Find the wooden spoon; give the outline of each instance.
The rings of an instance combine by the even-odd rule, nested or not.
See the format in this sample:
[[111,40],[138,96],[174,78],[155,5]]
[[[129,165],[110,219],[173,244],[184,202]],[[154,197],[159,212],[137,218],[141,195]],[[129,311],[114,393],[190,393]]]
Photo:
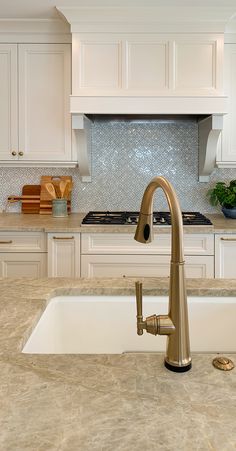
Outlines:
[[50,183],[46,183],[45,186],[46,189],[51,196],[52,198],[56,198],[56,194],[55,189],[53,184],[49,182]]
[[60,193],[60,197],[63,198],[64,198],[64,195],[66,187],[68,183],[68,181],[62,180],[61,180],[59,184]]
[[61,194],[59,184],[61,182],[55,182],[53,181],[52,183],[55,189],[57,199],[58,197],[59,199]]
[[64,196],[67,200],[68,199],[72,190],[73,184],[71,181],[68,181],[64,192]]

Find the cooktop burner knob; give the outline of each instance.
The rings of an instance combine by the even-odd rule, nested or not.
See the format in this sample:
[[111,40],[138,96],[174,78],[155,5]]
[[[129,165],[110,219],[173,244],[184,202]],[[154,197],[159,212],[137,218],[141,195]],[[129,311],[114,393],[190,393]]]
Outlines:
[[161,217],[160,219],[160,223],[165,223],[166,222],[164,217]]
[[132,217],[128,217],[127,219],[127,223],[132,223],[133,222],[131,218]]
[[155,216],[153,219],[153,223],[156,224],[157,222],[157,220]]

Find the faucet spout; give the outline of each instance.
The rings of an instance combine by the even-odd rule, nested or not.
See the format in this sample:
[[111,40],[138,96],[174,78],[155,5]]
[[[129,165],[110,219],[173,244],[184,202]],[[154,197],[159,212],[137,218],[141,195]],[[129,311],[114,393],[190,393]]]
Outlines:
[[[165,359],[165,366],[170,370],[178,372],[188,371],[191,367],[191,362],[189,338],[189,331],[187,301],[184,266],[183,237],[183,226],[182,215],[178,199],[174,189],[170,183],[163,177],[154,177],[145,190],[142,200],[138,224],[135,235],[135,240],[144,243],[151,243],[153,235],[153,197],[157,188],[161,188],[164,192],[169,206],[171,217],[171,251],[170,274],[169,305],[169,313],[163,317],[154,315],[139,323],[137,315],[137,328],[141,336],[141,330],[145,329],[149,333],[167,335],[167,349]],[[166,328],[159,325],[166,322],[169,326]],[[140,291],[136,286],[136,295],[138,292],[141,298]],[[149,328],[150,318],[152,318],[152,327]]]

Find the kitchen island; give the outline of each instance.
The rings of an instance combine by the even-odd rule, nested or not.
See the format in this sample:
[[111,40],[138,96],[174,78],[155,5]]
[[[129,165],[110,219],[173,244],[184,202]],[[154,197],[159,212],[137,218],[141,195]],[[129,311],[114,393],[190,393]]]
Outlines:
[[[180,374],[169,372],[163,365],[163,354],[148,353],[140,354],[104,355],[30,355],[21,353],[23,346],[51,298],[61,294],[134,294],[134,279],[1,279],[0,357],[1,379],[1,422],[0,449],[4,451],[48,450],[77,451],[102,450],[106,451],[127,450],[205,450],[234,450],[236,445],[236,370],[225,372],[215,369],[212,365],[213,354],[193,354],[193,369],[187,373]],[[187,281],[188,295],[201,295],[236,296],[236,280],[219,280],[193,279]],[[168,278],[157,279],[144,279],[144,293],[149,295],[168,294]],[[236,362],[236,354],[230,357]]]

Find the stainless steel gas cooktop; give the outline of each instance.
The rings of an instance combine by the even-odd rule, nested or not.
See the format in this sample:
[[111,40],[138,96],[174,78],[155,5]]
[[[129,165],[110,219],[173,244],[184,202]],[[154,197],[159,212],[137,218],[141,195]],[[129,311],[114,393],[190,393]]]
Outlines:
[[[138,220],[139,212],[114,211],[90,211],[84,218],[81,225],[133,225],[137,224]],[[182,212],[183,221],[183,225],[212,225],[211,221],[205,216],[198,212]],[[171,225],[171,219],[170,212],[164,211],[166,212],[153,212],[153,225]]]

